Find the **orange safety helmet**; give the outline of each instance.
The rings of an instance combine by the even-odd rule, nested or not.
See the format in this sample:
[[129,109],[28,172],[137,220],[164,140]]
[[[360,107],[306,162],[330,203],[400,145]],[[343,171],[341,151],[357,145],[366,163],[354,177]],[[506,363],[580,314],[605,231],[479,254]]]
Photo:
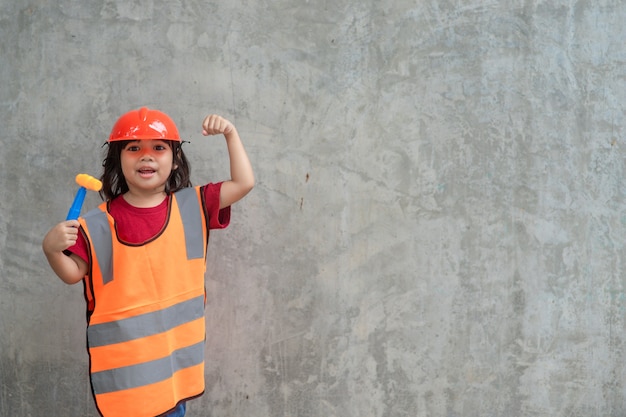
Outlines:
[[111,132],[108,142],[127,140],[146,140],[155,139],[176,141],[181,142],[178,130],[175,124],[171,118],[163,112],[143,107],[139,109],[130,111],[121,116],[115,124]]

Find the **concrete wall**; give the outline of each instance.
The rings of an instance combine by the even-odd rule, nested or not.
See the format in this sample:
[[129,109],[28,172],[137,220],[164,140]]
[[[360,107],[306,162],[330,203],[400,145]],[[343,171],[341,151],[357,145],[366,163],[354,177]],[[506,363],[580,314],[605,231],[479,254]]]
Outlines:
[[[45,231],[64,217],[75,192],[74,176],[81,171],[99,176],[103,142],[119,114],[145,104],[170,113],[185,136],[195,183],[225,179],[229,173],[224,139],[202,137],[199,124],[206,113],[217,112],[236,122],[257,172],[258,186],[234,208],[230,228],[212,234],[207,277],[208,301],[207,393],[190,404],[189,416],[626,416],[624,351],[626,212],[625,208],[626,4],[621,0],[276,1],[38,0],[0,0],[0,381],[0,416],[95,416],[87,380],[82,287],[64,285],[51,273],[39,246]],[[86,204],[92,208],[100,200],[91,194]]]

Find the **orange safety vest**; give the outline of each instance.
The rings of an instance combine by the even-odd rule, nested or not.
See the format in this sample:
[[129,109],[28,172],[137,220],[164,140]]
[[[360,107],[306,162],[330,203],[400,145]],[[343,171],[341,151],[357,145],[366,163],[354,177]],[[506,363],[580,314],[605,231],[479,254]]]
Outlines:
[[209,231],[200,186],[179,191],[170,198],[166,225],[160,234],[144,244],[126,244],[117,239],[114,220],[107,212],[107,202],[102,204],[79,219],[90,249],[90,270],[84,281],[88,308],[87,345],[90,358],[90,377],[92,390],[98,410],[105,417],[156,416],[171,410],[180,401],[201,395],[204,391],[205,293],[204,278]]

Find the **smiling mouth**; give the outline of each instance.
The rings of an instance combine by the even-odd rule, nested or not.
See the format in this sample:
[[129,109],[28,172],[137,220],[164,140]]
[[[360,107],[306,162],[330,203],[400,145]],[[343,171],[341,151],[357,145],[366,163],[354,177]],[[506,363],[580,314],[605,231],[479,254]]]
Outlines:
[[148,168],[138,169],[138,173],[143,176],[149,176],[155,173],[156,171],[153,169]]

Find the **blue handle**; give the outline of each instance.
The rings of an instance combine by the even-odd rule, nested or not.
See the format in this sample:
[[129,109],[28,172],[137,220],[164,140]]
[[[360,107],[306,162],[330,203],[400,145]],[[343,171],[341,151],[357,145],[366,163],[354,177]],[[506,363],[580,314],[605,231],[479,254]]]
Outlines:
[[73,202],[69,210],[66,220],[75,220],[79,217],[85,197],[86,193],[86,187],[80,187],[77,192]]

